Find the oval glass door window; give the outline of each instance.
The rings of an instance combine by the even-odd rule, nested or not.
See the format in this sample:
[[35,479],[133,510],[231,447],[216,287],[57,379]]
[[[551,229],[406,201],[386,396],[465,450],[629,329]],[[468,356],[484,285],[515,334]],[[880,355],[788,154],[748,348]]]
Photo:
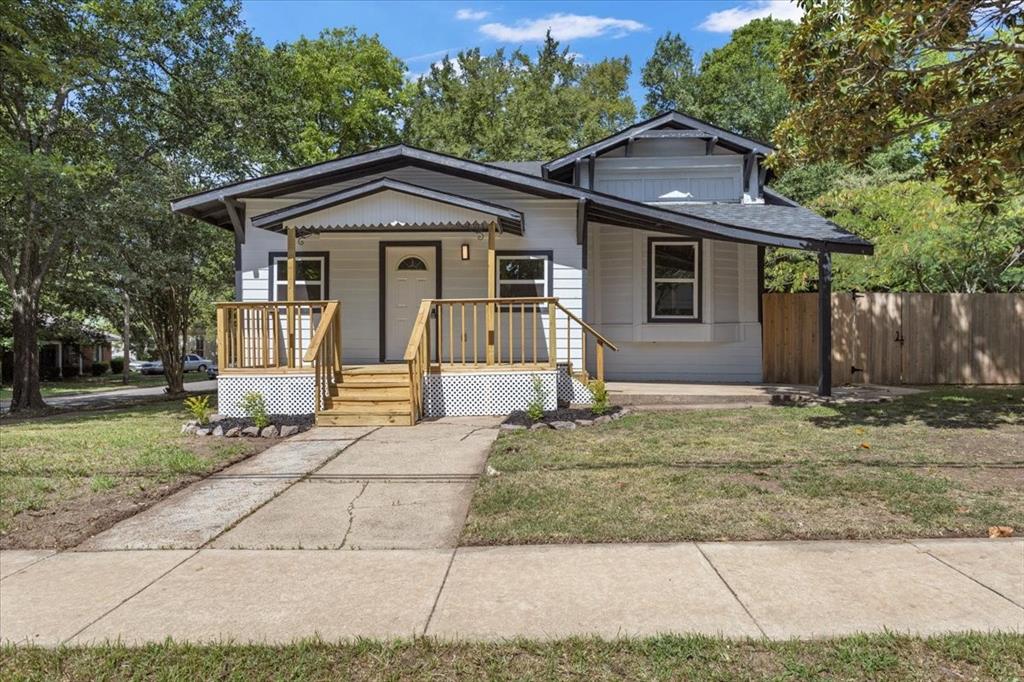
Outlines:
[[426,271],[428,268],[423,260],[414,256],[410,256],[401,260],[397,266],[397,270],[402,271]]

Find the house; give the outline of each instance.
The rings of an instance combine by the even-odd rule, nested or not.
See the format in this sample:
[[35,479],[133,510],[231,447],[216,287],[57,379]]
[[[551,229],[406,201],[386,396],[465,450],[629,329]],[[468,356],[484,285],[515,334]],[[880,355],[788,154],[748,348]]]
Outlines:
[[119,337],[104,331],[91,324],[71,319],[62,319],[47,317],[41,322],[39,360],[40,376],[45,379],[58,379],[89,375],[93,372],[94,365],[109,368],[112,357],[112,344],[120,341]]
[[[666,112],[558,159],[541,162],[485,163],[398,145],[220,187],[172,201],[172,210],[235,232],[236,301],[218,305],[219,393],[221,409],[230,413],[246,391],[262,392],[271,412],[316,412],[318,423],[413,423],[422,416],[503,413],[537,400],[552,408],[557,400],[588,401],[588,379],[663,381],[757,382],[762,380],[760,302],[765,246],[816,251],[821,270],[822,306],[829,306],[831,252],[871,253],[872,245],[765,187],[765,160],[773,148],[677,112]],[[821,333],[821,353],[829,354],[830,333]],[[825,375],[819,390],[828,391],[831,383]]]

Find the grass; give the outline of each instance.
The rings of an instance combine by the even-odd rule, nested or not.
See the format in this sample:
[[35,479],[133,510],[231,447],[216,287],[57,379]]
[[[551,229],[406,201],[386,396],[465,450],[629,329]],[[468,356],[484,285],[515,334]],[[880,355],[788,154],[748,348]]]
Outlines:
[[944,536],[983,536],[990,525],[1024,526],[1024,387],[991,389],[944,389],[907,397],[891,404],[741,409],[636,413],[611,423],[570,432],[546,430],[505,433],[497,441],[488,463],[502,474],[480,480],[461,541],[470,545],[566,542],[894,538]]
[[181,435],[180,427],[189,418],[178,402],[20,421],[4,420],[0,428],[0,546],[64,546],[77,540],[85,528],[99,519],[122,516],[183,481],[204,475],[227,462],[254,452],[261,444],[242,440],[202,439]]
[[185,680],[189,679],[398,680],[488,679],[499,680],[579,679],[588,681],[629,679],[718,680],[1020,680],[1024,674],[1024,636],[1003,634],[970,634],[917,638],[884,634],[809,641],[730,640],[696,636],[665,636],[641,639],[606,640],[585,638],[543,642],[520,640],[492,643],[455,643],[424,639],[384,642],[363,640],[339,645],[310,640],[285,646],[213,644],[193,645],[168,642],[135,648],[116,644],[94,647],[39,648],[0,646],[0,677],[7,680]]
[[[83,376],[59,380],[41,382],[41,393],[44,398],[94,393],[125,388],[141,388],[167,385],[164,375],[143,375],[136,373],[130,373],[128,385],[123,383],[121,374],[108,373],[98,377],[88,376]],[[205,373],[186,373],[185,378],[185,383],[208,380]],[[12,390],[10,386],[0,386],[0,400],[10,400],[12,396]]]

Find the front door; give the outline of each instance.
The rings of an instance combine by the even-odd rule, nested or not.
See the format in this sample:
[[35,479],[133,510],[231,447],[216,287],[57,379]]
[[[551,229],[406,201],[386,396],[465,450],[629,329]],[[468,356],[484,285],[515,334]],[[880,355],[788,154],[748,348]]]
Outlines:
[[434,246],[411,246],[391,245],[386,248],[385,266],[386,270],[385,284],[386,288],[384,312],[385,356],[386,361],[402,361],[422,299],[437,298],[436,250]]

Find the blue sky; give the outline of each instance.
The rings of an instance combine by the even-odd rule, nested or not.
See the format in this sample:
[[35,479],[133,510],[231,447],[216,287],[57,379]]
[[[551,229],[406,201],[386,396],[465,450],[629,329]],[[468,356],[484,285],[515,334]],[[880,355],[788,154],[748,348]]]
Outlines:
[[789,0],[735,0],[668,2],[546,2],[353,2],[250,0],[243,2],[243,18],[268,45],[317,34],[326,27],[355,26],[361,33],[378,34],[385,45],[395,54],[405,60],[411,74],[427,72],[432,63],[465,48],[480,47],[486,54],[501,46],[508,48],[521,47],[532,52],[547,28],[584,61],[595,62],[605,57],[629,55],[633,60],[632,95],[639,105],[643,100],[643,91],[639,84],[639,71],[651,53],[657,37],[670,30],[681,34],[694,51],[697,61],[704,52],[726,43],[732,30],[752,19],[770,14],[778,18],[798,19],[799,11]]

